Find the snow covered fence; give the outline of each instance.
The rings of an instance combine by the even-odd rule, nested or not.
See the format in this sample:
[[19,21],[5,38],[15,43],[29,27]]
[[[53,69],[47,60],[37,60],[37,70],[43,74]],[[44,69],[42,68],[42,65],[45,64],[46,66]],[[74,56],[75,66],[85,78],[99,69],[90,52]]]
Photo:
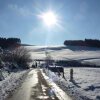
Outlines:
[[[89,99],[87,94],[86,96],[86,93],[81,89],[83,88],[76,88],[78,87],[74,86],[72,82],[70,82],[70,73],[69,74],[67,78],[67,81],[61,77],[60,77],[54,73],[49,70],[44,69],[43,72],[50,78],[49,81],[53,81],[54,82],[64,91],[70,96],[74,99],[72,100],[95,100],[93,99]],[[68,71],[70,72],[70,70]],[[97,98],[97,100],[98,100],[98,99]]]
[[15,73],[11,73],[6,79],[0,82],[0,100],[4,100],[12,91],[18,87],[25,77],[29,71],[30,70],[26,70],[24,71],[20,71]]

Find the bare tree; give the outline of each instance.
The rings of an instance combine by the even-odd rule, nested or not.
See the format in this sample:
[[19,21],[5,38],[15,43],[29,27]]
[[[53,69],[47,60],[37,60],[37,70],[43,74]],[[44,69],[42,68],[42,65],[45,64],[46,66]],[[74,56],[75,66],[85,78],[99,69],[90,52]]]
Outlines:
[[19,66],[24,68],[28,67],[28,63],[31,62],[31,58],[29,52],[26,48],[22,47],[18,47],[20,48],[15,49],[12,54],[12,58],[13,62],[16,62]]

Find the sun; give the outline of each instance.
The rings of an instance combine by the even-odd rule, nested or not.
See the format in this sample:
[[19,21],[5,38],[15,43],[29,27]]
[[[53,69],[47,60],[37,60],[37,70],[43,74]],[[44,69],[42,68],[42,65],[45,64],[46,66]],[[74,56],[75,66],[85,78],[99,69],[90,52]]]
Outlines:
[[57,22],[57,18],[55,14],[51,11],[49,11],[47,12],[42,14],[41,17],[46,25],[48,26],[52,26],[56,24]]

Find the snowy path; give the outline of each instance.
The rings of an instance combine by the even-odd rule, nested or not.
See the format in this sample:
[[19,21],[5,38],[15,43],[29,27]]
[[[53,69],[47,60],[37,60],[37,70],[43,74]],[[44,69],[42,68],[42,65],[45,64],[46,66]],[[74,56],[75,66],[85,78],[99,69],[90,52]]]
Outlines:
[[29,100],[30,98],[30,94],[31,88],[37,84],[38,83],[37,74],[36,70],[33,70],[29,72],[27,77],[21,87],[17,90],[16,91],[13,95],[14,96],[12,96],[6,99],[9,100]]
[[[48,82],[46,77],[45,74],[41,73],[41,71],[36,69],[34,70],[33,70],[30,72],[29,73],[27,77],[21,87],[17,90],[16,91],[13,95],[6,99],[9,100],[71,100],[71,98],[54,83],[53,82],[51,83]],[[56,91],[53,91],[54,88]],[[53,90],[52,88],[53,86]],[[60,97],[61,96],[63,97]]]

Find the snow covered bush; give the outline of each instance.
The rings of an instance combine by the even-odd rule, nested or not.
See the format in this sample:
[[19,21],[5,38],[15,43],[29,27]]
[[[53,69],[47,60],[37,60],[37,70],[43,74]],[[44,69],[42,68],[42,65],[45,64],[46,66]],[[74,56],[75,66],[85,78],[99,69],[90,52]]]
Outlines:
[[[20,68],[24,69],[29,68],[29,64],[31,60],[29,51],[27,49],[23,47],[18,47],[20,48],[17,48],[13,50],[8,52],[9,53],[4,53],[0,55],[0,68],[8,67],[6,68],[11,70]],[[4,64],[4,66],[2,66],[2,61]]]
[[12,54],[12,59],[14,63],[15,61],[20,68],[26,68],[24,69],[29,68],[29,64],[31,61],[30,53],[29,52],[26,48],[22,47],[18,47],[20,48],[15,49]]

